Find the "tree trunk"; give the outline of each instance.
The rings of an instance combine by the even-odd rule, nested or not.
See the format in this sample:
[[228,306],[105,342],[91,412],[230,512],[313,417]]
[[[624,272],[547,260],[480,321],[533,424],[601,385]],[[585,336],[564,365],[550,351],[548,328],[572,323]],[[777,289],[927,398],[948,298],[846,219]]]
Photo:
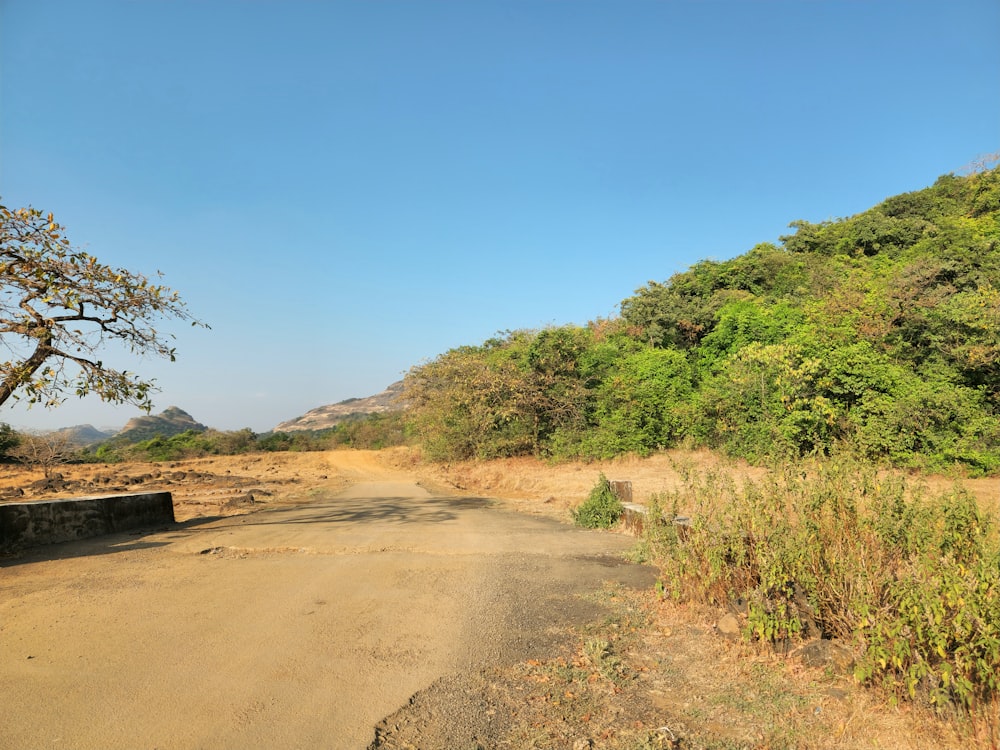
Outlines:
[[9,374],[0,385],[0,405],[6,402],[14,392],[18,388],[28,381],[53,352],[50,343],[50,336],[40,340],[35,350],[27,360]]

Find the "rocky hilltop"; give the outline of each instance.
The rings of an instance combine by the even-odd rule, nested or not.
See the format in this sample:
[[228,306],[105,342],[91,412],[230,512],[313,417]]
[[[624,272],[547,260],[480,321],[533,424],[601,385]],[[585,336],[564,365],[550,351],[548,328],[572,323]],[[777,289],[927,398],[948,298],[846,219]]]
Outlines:
[[403,408],[399,400],[403,385],[399,380],[380,393],[366,398],[352,398],[330,405],[318,407],[297,418],[283,422],[274,428],[274,432],[286,432],[327,429],[346,421],[374,414],[398,411]]
[[202,432],[210,429],[192,418],[188,413],[173,405],[157,415],[150,415],[131,418],[121,430],[109,429],[100,430],[89,424],[79,425],[53,430],[48,433],[71,446],[86,447],[112,440],[124,443],[137,443],[157,436],[168,437],[191,430]]
[[158,415],[150,415],[132,418],[128,421],[123,429],[115,435],[115,439],[122,439],[128,442],[138,442],[150,439],[156,436],[168,437],[191,430],[202,432],[208,430],[206,426],[194,420],[188,413],[177,407],[171,406]]

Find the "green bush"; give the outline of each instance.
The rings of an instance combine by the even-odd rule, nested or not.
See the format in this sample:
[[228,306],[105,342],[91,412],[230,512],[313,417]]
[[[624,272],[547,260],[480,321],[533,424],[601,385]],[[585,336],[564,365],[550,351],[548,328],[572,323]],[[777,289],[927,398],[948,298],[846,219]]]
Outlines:
[[863,683],[880,686],[895,697],[973,712],[1000,699],[1000,533],[994,520],[981,510],[975,498],[960,488],[931,497],[920,487],[853,461],[835,459],[785,466],[761,481],[737,483],[724,473],[682,472],[682,485],[668,498],[659,498],[693,519],[681,542],[657,523],[647,524],[647,542],[664,572],[663,590],[679,600],[696,600],[721,605],[740,599],[749,604],[744,634],[751,639],[786,643],[804,637],[832,637],[855,647],[858,657],[855,676]]
[[576,524],[585,528],[609,528],[615,525],[620,519],[624,511],[624,507],[612,490],[609,480],[601,473],[597,483],[591,491],[587,499],[577,508],[573,512],[573,519]]
[[17,447],[20,442],[20,434],[7,423],[0,423],[0,461],[8,459],[8,453],[12,450]]

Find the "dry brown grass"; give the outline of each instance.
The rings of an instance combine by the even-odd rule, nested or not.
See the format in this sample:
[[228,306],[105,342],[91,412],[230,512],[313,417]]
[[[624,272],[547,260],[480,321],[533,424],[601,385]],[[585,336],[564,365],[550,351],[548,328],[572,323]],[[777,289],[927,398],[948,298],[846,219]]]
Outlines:
[[[42,478],[42,472],[13,465],[0,465],[0,495],[13,502],[129,491],[172,491],[179,520],[196,516],[245,512],[230,501],[258,488],[258,502],[277,504],[302,501],[320,492],[334,492],[356,481],[402,475],[414,476],[440,491],[463,493],[499,498],[521,511],[567,519],[570,510],[585,499],[601,473],[610,479],[632,481],[634,501],[643,503],[652,495],[677,488],[681,482],[680,470],[729,472],[738,478],[761,478],[767,470],[730,460],[706,450],[673,450],[645,458],[627,457],[604,461],[550,464],[530,457],[437,464],[423,463],[417,450],[397,448],[380,451],[341,450],[297,453],[287,452],[205,457],[172,462],[66,465],[56,468],[67,482],[79,481],[90,485],[59,491],[32,491],[31,485]],[[1000,512],[1000,479],[992,478],[964,481],[989,512]],[[946,477],[923,477],[931,489],[949,487],[955,480]],[[170,477],[180,472],[191,475],[179,480]],[[20,489],[26,494],[14,497],[8,493]],[[110,478],[110,482],[94,483],[100,477]]]
[[[416,472],[427,480],[457,491],[505,499],[522,511],[568,518],[570,510],[584,500],[602,473],[609,479],[631,481],[635,503],[645,503],[651,495],[677,489],[682,483],[682,471],[701,473],[708,471],[724,472],[740,482],[745,479],[759,480],[766,475],[767,469],[724,457],[707,450],[673,450],[642,458],[632,456],[603,461],[551,463],[528,457],[480,461],[457,462],[437,465],[421,463],[418,453],[408,449],[394,449],[381,452],[379,459],[393,466]],[[930,491],[946,490],[959,481],[977,497],[985,510],[1000,515],[1000,478],[957,480],[948,476],[912,476],[914,480],[925,483]]]

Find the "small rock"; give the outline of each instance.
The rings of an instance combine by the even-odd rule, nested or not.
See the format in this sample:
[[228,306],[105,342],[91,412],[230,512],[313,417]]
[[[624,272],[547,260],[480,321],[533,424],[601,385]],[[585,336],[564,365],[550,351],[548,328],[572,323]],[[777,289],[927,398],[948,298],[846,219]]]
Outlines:
[[239,496],[232,498],[224,504],[228,507],[236,507],[246,505],[251,505],[255,504],[256,500],[252,492],[248,492]]
[[826,639],[812,640],[792,652],[792,656],[799,658],[805,666],[815,668],[832,668],[836,673],[844,674],[852,672],[855,662],[854,653],[847,647],[835,641]]
[[593,744],[592,739],[586,738],[576,740],[573,744],[573,750],[590,750],[593,748]]
[[731,639],[736,639],[740,638],[742,630],[739,619],[731,613],[727,613],[717,622],[716,627],[718,633],[724,637]]

